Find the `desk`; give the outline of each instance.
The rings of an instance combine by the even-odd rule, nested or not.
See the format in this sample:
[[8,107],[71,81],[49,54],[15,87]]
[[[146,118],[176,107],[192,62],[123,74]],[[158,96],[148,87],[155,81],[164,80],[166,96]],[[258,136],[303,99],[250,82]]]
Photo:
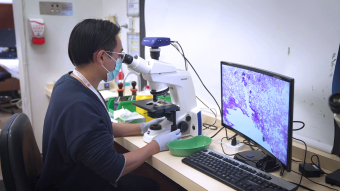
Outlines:
[[[182,163],[181,161],[184,157],[178,157],[172,156],[169,151],[165,151],[154,155],[147,160],[146,162],[165,175],[183,187],[188,190],[235,190],[230,188],[224,184]],[[142,136],[131,136],[133,137],[115,138],[116,142],[130,151],[134,151],[146,145],[146,143],[142,140]],[[328,188],[315,184],[304,178],[303,179],[301,184],[315,190],[328,190]],[[299,183],[300,176],[292,172],[285,172],[282,178],[286,180]],[[223,153],[220,144],[212,142],[209,148],[218,152]],[[312,178],[313,181],[326,185],[324,175],[319,178]],[[219,134],[212,139],[220,141],[225,135],[225,131],[223,129]],[[298,172],[298,164],[293,161],[292,168],[294,171]],[[206,136],[212,136],[216,131],[210,130]],[[233,154],[233,151],[228,150],[224,147],[225,152],[229,154]],[[279,177],[279,170],[271,174]],[[227,136],[232,136],[233,134],[230,130]],[[204,122],[207,117],[203,116],[203,120]],[[250,148],[246,146],[245,150],[249,150]],[[330,171],[325,170],[326,174]],[[334,187],[332,188],[339,189],[338,187]],[[305,190],[300,188],[297,190]],[[237,138],[240,139],[242,142],[242,138]]]

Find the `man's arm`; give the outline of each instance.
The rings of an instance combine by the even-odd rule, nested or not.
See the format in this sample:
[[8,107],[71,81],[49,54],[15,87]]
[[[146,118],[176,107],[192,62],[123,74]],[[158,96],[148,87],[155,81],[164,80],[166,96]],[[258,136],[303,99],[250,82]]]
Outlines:
[[121,176],[122,176],[134,170],[147,160],[150,157],[155,154],[159,152],[160,150],[159,144],[155,141],[151,141],[150,143],[138,150],[130,152],[123,154],[125,158],[126,164],[125,162],[125,167]]
[[141,127],[140,129],[141,123],[133,124],[126,124],[116,123],[112,123],[112,125],[113,133],[114,137],[122,137],[136,135],[141,135]]
[[112,123],[113,135],[116,137],[121,137],[135,135],[140,135],[145,133],[150,125],[158,124],[166,118],[164,117],[160,118],[154,119],[148,122],[141,123],[135,124],[128,124]]
[[152,141],[147,145],[142,148],[132,152],[126,153],[124,154],[125,160],[125,166],[122,175],[126,174],[132,171],[142,164],[142,163],[152,155],[157,153],[160,151],[168,150],[168,146],[166,145],[171,141],[176,140],[180,140],[182,135],[179,129],[176,130],[172,132],[169,130],[164,132],[159,135]]

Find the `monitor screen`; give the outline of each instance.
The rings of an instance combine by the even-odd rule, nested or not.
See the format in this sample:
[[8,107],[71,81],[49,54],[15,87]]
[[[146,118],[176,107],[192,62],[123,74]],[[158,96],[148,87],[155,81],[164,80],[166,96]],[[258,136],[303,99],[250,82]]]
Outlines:
[[251,140],[270,153],[275,157],[282,162],[285,167],[290,166],[292,135],[293,91],[294,80],[284,76],[246,66],[230,63],[222,62],[221,67],[221,71],[222,87],[221,91],[222,95],[222,125],[242,136],[247,139]]

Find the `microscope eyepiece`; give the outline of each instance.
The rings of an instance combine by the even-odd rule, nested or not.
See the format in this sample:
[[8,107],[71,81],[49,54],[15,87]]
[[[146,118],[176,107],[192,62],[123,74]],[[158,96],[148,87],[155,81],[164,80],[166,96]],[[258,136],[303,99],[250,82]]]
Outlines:
[[126,54],[123,61],[122,62],[127,64],[131,64],[133,61],[133,57],[131,55],[127,54]]

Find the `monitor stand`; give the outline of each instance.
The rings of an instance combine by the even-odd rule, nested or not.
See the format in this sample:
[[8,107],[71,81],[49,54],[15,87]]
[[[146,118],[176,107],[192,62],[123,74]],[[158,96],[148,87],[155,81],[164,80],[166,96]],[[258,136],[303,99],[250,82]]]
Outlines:
[[[247,164],[253,167],[257,168],[266,172],[272,172],[277,170],[280,169],[281,165],[277,162],[277,160],[270,156],[266,154],[261,151],[255,150],[248,150],[250,151],[237,152],[239,153],[235,154],[234,159]],[[265,161],[269,161],[267,162],[264,164]],[[263,169],[261,168],[266,167]]]

